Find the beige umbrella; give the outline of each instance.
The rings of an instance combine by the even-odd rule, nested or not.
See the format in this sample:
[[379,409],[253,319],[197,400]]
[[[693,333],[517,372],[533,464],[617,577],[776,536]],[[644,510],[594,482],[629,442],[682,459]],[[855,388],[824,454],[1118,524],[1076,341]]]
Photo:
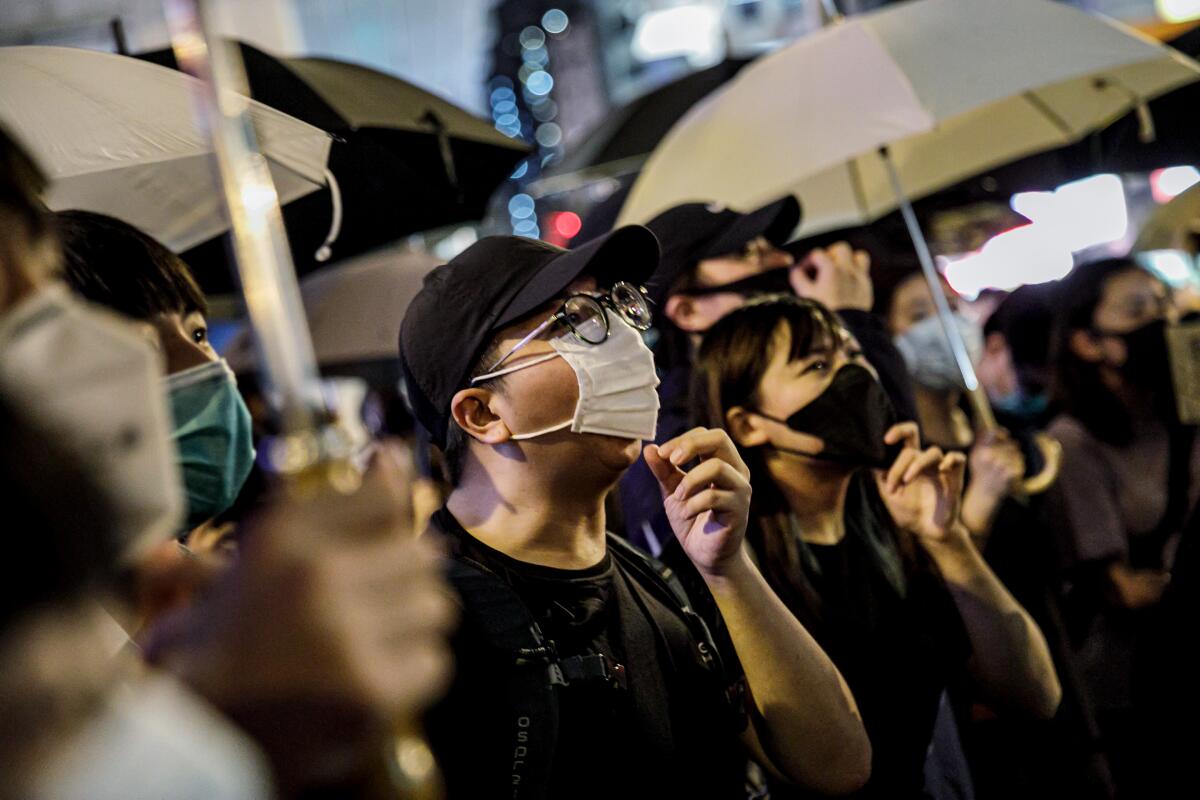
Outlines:
[[1185,191],[1155,211],[1143,226],[1133,247],[1133,251],[1172,250],[1182,250],[1195,254],[1200,236],[1200,184],[1196,184]]
[[[425,251],[392,248],[345,261],[310,274],[300,281],[300,292],[318,363],[328,365],[398,359],[398,323],[411,300],[419,290],[425,275],[443,261]],[[250,330],[244,329],[231,342],[226,357],[236,372],[249,372],[258,369]]]

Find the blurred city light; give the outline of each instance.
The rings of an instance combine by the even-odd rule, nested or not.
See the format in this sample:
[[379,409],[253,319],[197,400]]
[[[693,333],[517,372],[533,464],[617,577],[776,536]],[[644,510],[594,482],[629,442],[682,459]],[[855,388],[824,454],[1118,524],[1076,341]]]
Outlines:
[[1153,199],[1160,204],[1168,202],[1185,191],[1192,186],[1200,182],[1200,170],[1191,166],[1176,166],[1153,171],[1150,175],[1150,183]]
[[567,29],[569,22],[568,15],[563,11],[559,9],[551,9],[544,14],[542,18],[542,27],[548,32],[552,34],[561,34]]
[[553,79],[550,74],[542,70],[539,70],[531,73],[525,81],[527,90],[534,95],[540,96],[549,94],[553,87],[554,83]]
[[1159,16],[1164,20],[1171,23],[1180,23],[1200,19],[1200,0],[1156,0],[1155,4]]
[[1164,281],[1173,286],[1181,286],[1196,281],[1196,257],[1184,251],[1167,249],[1161,250],[1146,251],[1136,254],[1135,258],[1146,268],[1157,274]]
[[1041,283],[1062,278],[1071,271],[1074,261],[1072,252],[1045,227],[1032,224],[1001,233],[989,240],[980,251],[955,259],[944,259],[946,278],[953,288],[963,296],[972,299],[985,289],[1012,290],[1022,285]]
[[523,193],[518,193],[509,200],[508,209],[511,216],[516,219],[521,219],[529,217],[533,214],[535,206],[534,200],[530,195]]
[[562,138],[562,131],[559,125],[549,122],[538,126],[535,137],[540,146],[549,148],[558,146],[561,142]]
[[582,221],[579,215],[573,212],[566,211],[556,213],[551,215],[552,224],[555,231],[565,239],[570,239],[577,235],[582,228]]
[[534,26],[529,26],[522,30],[519,37],[520,43],[523,49],[530,50],[541,48],[545,42],[545,35],[541,28]]
[[1129,223],[1123,184],[1119,176],[1112,174],[1101,174],[1062,185],[1053,192],[1027,192],[1014,195],[1011,200],[1011,207],[1047,232],[1070,251],[1079,251],[1098,245],[1116,241],[1125,236]]
[[632,53],[641,63],[676,57],[686,57],[693,67],[717,63],[724,55],[724,33],[719,9],[713,6],[699,5],[683,5],[646,13],[638,20],[632,43]]
[[1013,195],[1011,207],[1032,222],[992,237],[978,252],[942,259],[946,277],[954,289],[970,300],[986,289],[1012,290],[1022,285],[1042,283],[1062,278],[1073,269],[1075,253],[1122,239],[1128,231],[1129,223],[1123,183],[1118,175],[1101,174],[1062,185],[1052,192],[1027,192]]

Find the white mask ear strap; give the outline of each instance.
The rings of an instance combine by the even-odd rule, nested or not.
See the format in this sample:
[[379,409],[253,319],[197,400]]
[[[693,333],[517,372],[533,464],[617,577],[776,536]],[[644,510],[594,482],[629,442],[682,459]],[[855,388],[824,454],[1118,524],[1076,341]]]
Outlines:
[[532,359],[511,367],[477,376],[471,380],[471,386],[481,382],[499,377],[558,358],[560,354],[556,352],[547,354],[537,358]]
[[569,420],[565,422],[536,432],[521,434],[513,434],[510,439],[518,441],[531,439],[562,430],[569,427],[573,424],[573,420]]

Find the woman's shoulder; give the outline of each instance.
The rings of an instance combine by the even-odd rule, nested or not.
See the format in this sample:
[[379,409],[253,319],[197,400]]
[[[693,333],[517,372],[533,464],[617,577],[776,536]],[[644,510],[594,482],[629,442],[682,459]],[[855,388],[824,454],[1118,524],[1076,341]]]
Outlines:
[[1059,442],[1068,453],[1081,451],[1095,448],[1100,442],[1079,419],[1069,414],[1059,414],[1046,426],[1046,433]]

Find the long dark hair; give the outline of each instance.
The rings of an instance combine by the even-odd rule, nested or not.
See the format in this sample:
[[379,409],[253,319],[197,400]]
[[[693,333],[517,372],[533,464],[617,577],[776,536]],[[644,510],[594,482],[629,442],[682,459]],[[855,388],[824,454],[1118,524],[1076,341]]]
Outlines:
[[1053,404],[1061,411],[1077,419],[1098,439],[1117,445],[1128,444],[1133,436],[1133,419],[1127,407],[1103,382],[1098,364],[1081,359],[1071,348],[1071,338],[1077,331],[1089,332],[1093,330],[1094,314],[1110,279],[1122,273],[1142,268],[1129,258],[1111,258],[1079,266],[1058,285],[1056,293],[1056,312],[1052,337],[1051,360],[1053,371],[1051,382]]
[[[759,407],[759,385],[774,354],[775,336],[783,324],[790,333],[790,360],[800,360],[820,348],[834,346],[844,335],[841,324],[833,313],[817,302],[784,295],[754,301],[724,317],[706,333],[698,351],[694,375],[694,419],[706,427],[726,429],[726,411],[736,406]],[[819,624],[822,618],[821,601],[811,579],[820,569],[810,550],[804,545],[795,516],[767,467],[764,447],[739,447],[739,452],[751,471],[752,495],[748,539],[771,586],[805,625]],[[868,531],[866,545],[878,567],[901,594],[904,590],[904,574],[910,570],[906,558],[914,551],[892,530],[895,541],[882,540],[872,531]],[[877,518],[890,523],[890,515],[877,503]],[[868,498],[874,494],[866,487]]]

